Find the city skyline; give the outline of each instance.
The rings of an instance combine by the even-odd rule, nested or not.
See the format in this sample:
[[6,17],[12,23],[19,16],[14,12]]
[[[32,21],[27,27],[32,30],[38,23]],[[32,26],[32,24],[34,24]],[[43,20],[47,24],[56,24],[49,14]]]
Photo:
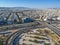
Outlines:
[[43,8],[60,8],[60,0],[0,0],[0,7],[23,7],[36,8],[40,8],[38,9]]

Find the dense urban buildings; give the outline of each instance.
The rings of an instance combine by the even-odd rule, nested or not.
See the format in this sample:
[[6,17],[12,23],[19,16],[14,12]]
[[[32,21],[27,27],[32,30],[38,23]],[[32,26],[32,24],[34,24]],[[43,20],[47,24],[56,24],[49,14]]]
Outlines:
[[18,8],[4,8],[6,9],[3,8],[1,9],[0,10],[0,45],[60,45],[60,9],[53,8],[49,9],[27,9],[21,10]]

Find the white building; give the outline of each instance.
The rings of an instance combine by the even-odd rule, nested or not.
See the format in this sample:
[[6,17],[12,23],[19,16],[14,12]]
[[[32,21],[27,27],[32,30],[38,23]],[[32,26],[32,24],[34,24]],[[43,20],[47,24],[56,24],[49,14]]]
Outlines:
[[60,17],[57,17],[57,20],[60,20]]

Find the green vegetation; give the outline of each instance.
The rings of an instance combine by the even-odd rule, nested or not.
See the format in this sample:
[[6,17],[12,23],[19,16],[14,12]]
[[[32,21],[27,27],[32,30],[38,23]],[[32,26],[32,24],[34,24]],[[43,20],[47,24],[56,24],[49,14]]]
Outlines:
[[41,37],[35,36],[34,37],[34,38],[41,39]]
[[35,39],[36,40],[33,40],[29,39],[29,41],[37,43],[39,43],[39,41]]
[[19,18],[19,22],[22,22],[22,18]]
[[33,44],[28,44],[31,45]]
[[4,42],[1,38],[0,40],[0,45],[3,45],[3,41]]
[[28,44],[24,43],[21,45],[34,45],[32,44]]
[[5,28],[2,29],[1,27],[2,30],[7,30],[9,28],[7,27]]
[[47,45],[45,42],[44,45]]
[[40,42],[36,40],[32,40],[34,41],[33,42],[38,43]]
[[32,42],[32,40],[30,39],[28,40]]
[[60,39],[58,42],[60,43]]
[[22,45],[26,45],[24,42]]

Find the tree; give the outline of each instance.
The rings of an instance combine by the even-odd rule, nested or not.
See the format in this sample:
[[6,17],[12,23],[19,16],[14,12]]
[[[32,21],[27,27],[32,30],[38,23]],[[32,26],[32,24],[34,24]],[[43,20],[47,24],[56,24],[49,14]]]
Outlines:
[[4,40],[0,39],[0,45],[3,45],[3,41]]

